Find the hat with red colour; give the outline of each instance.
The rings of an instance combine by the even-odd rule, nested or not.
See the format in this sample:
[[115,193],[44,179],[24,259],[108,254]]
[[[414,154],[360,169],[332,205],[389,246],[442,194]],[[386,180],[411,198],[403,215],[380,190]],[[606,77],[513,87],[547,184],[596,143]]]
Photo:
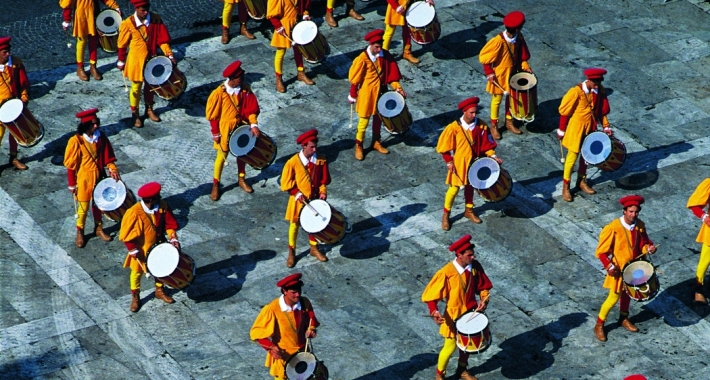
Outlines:
[[140,7],[148,5],[148,6],[150,5],[150,1],[148,0],[130,0],[130,2],[135,8]]
[[0,50],[5,50],[10,49],[11,45],[10,46],[11,38],[10,36],[6,36],[4,37],[0,37]]
[[513,29],[517,29],[523,26],[525,19],[523,12],[519,11],[514,11],[507,14],[503,19],[503,23],[506,28]]
[[380,29],[377,29],[370,32],[364,36],[364,40],[370,42],[368,43],[372,44],[383,41],[384,30]]
[[75,116],[80,119],[80,122],[83,123],[90,121],[98,117],[96,115],[99,110],[97,109],[99,108],[90,108],[92,109],[85,110],[77,113]]
[[632,206],[639,206],[645,202],[645,200],[642,196],[638,195],[627,195],[629,196],[622,197],[619,201],[619,202],[624,208]]
[[470,241],[472,237],[470,234],[463,235],[460,239],[453,243],[449,246],[449,251],[451,251],[457,253],[462,253],[467,250],[474,247],[474,246]]
[[241,67],[241,61],[237,60],[232,63],[225,68],[222,75],[226,78],[233,79],[240,76],[245,73],[244,72],[244,71]]
[[647,380],[647,379],[644,375],[638,374],[634,374],[624,378],[623,380]]
[[309,142],[317,139],[318,132],[317,129],[312,129],[303,133],[299,136],[297,137],[296,142],[301,145],[307,144]]
[[299,285],[303,285],[304,284],[300,281],[302,277],[302,273],[294,273],[294,274],[287,276],[276,283],[276,286],[282,288],[287,288]]
[[479,104],[480,100],[479,98],[474,96],[474,97],[469,98],[462,101],[458,104],[458,109],[465,112],[465,111],[473,106],[477,106]]
[[583,71],[584,75],[590,80],[602,80],[604,79],[604,75],[607,74],[607,70],[606,70],[602,68],[589,68]]
[[140,187],[138,191],[138,195],[140,198],[147,199],[153,198],[159,194],[161,190],[161,185],[157,182],[150,182]]

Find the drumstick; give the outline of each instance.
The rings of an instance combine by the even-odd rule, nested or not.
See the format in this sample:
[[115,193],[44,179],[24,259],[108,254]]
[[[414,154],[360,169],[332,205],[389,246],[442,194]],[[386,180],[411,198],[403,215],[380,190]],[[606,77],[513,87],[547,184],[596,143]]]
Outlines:
[[151,276],[144,263],[136,258],[136,259],[139,263],[139,264],[142,268],[143,269],[146,276],[146,278],[151,278]]
[[75,219],[77,219],[79,218],[77,205],[77,201],[76,194],[72,194],[74,206],[75,212]]
[[353,103],[350,103],[350,118],[349,129],[352,129],[352,125],[353,109]]
[[313,212],[315,216],[321,216],[317,211],[316,209],[311,206],[309,202],[303,201],[308,208]]
[[563,141],[559,140],[561,154],[560,158],[560,162],[564,164],[565,163],[565,159],[564,154],[562,142]]
[[67,47],[67,48],[71,48],[72,44],[71,43],[71,39],[69,35],[69,33],[67,29],[64,29],[65,33],[65,34],[67,37],[67,42],[68,40]]
[[503,95],[509,95],[508,91],[507,91],[500,86],[496,81],[492,81],[493,84],[497,86],[497,87],[503,91]]
[[124,87],[124,92],[128,93],[127,92],[129,91],[128,88],[126,81],[126,77],[125,77],[122,72],[121,75],[123,79]]
[[477,312],[473,311],[475,312],[465,321],[468,322],[478,316],[482,314]]

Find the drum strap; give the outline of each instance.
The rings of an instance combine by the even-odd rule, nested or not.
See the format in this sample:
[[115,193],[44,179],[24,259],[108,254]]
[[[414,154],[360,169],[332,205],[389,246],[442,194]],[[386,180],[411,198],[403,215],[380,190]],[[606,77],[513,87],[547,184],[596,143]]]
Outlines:
[[10,80],[11,81],[12,81],[12,77],[10,72],[8,71],[10,70],[5,70],[4,72],[0,73],[0,79],[2,79],[3,84],[9,89],[10,93],[14,95],[14,93],[12,87],[5,78],[5,72],[9,73],[7,74]]
[[[378,96],[383,94],[383,93],[387,91],[387,87],[386,83],[383,83],[382,75],[382,71],[380,71],[380,66],[378,63],[378,57],[374,62],[368,59],[367,61],[371,63],[373,67],[377,74],[378,79],[380,83],[380,90]],[[364,54],[368,54],[367,50]]]
[[86,146],[82,136],[77,135],[77,139],[82,150],[86,154],[93,160],[97,167],[99,172],[99,179],[103,179],[106,175],[104,170],[100,170],[102,169],[98,161],[98,157],[100,149],[98,142],[97,141],[96,148],[96,156],[92,154],[88,147]]
[[[301,162],[301,167],[305,170],[308,181],[312,191],[313,187],[313,184],[315,180],[315,164],[313,164],[314,169],[313,172],[309,171],[308,166],[311,163],[304,165]],[[313,194],[310,195],[313,196]],[[300,158],[299,161],[300,163]]]
[[[460,121],[461,120],[457,120],[457,124],[461,127],[463,133],[472,151],[475,156],[478,156],[480,148],[480,143],[478,144],[474,144],[480,140],[472,141],[471,138],[469,131],[464,128]],[[475,126],[474,129],[475,131]]]
[[[235,108],[236,109],[238,118],[241,120],[241,107],[240,103],[236,102],[230,94],[226,92],[226,87],[225,89],[224,84],[222,84],[222,88],[224,89],[227,96]],[[237,99],[239,99],[239,95],[237,95]],[[241,94],[241,89],[240,92]]]

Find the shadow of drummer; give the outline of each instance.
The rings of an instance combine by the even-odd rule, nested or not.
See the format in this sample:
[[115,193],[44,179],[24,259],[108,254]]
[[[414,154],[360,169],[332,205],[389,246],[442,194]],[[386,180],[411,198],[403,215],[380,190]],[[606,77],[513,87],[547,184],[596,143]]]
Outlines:
[[422,371],[431,371],[431,368],[437,364],[438,355],[433,353],[428,353],[424,354],[419,354],[412,356],[409,360],[400,362],[358,377],[353,380],[387,379],[393,380],[396,379],[412,379]]

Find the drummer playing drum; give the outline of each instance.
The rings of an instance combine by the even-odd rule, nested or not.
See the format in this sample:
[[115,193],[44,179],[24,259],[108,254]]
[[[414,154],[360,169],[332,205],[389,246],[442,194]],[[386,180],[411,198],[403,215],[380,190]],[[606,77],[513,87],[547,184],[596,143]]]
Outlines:
[[[448,247],[449,251],[454,252],[457,257],[435,273],[422,294],[422,302],[426,303],[434,322],[440,325],[439,333],[444,337],[444,344],[438,358],[436,373],[436,380],[445,380],[447,366],[450,358],[457,349],[455,320],[469,311],[484,312],[489,304],[489,292],[493,286],[479,262],[475,259],[474,244],[470,242],[472,235],[466,234]],[[466,371],[469,354],[459,349],[459,356],[455,379],[472,380],[477,379]],[[439,312],[437,303],[442,300],[446,302],[443,315]],[[480,301],[475,300],[478,293]]]
[[[26,105],[29,100],[29,92],[30,84],[22,61],[18,58],[11,55],[11,36],[0,37],[0,105],[9,99],[18,98]],[[8,130],[9,156],[9,163],[18,170],[27,170],[28,167],[18,159],[18,143],[14,136]],[[1,122],[0,124],[0,146],[6,128]]]
[[623,208],[623,216],[614,220],[603,228],[601,232],[595,254],[599,259],[607,272],[603,286],[609,289],[609,295],[601,307],[594,330],[595,337],[602,342],[607,340],[604,324],[609,312],[614,305],[620,301],[619,310],[620,310],[619,325],[632,332],[637,332],[638,328],[628,320],[630,297],[625,291],[621,272],[628,263],[648,253],[656,253],[656,248],[648,236],[644,222],[638,218],[644,198],[638,195],[630,195],[621,198],[619,202]]
[[[260,111],[259,105],[256,97],[249,86],[243,82],[245,72],[241,67],[241,61],[237,60],[226,67],[222,74],[227,79],[211,93],[208,99],[206,109],[206,118],[210,122],[214,148],[217,152],[214,168],[213,188],[210,196],[213,201],[217,201],[220,197],[219,188],[221,175],[229,150],[229,141],[230,133],[242,124],[250,124],[252,136],[259,136],[260,131],[258,127],[257,117]],[[253,193],[253,188],[245,181],[245,171],[246,163],[238,157],[237,162],[239,179],[238,184],[246,193]]]
[[84,230],[86,218],[90,203],[95,226],[94,234],[105,242],[111,241],[112,237],[104,232],[102,226],[102,211],[92,201],[93,191],[97,183],[106,176],[104,168],[108,168],[110,177],[117,181],[121,179],[115,162],[116,158],[112,146],[108,138],[99,130],[100,120],[97,116],[98,108],[92,108],[75,114],[80,120],[77,129],[77,133],[69,139],[65,152],[64,165],[67,169],[68,187],[74,198],[77,216],[76,223],[76,237],[75,242],[77,247],[83,248],[85,244]]
[[461,187],[464,187],[465,208],[464,217],[477,224],[483,221],[473,212],[474,202],[473,204],[474,189],[471,185],[468,176],[468,168],[474,160],[480,157],[491,157],[501,165],[503,161],[495,155],[496,143],[487,124],[477,117],[477,110],[479,101],[479,97],[471,97],[459,103],[458,107],[463,113],[462,117],[446,126],[439,138],[436,149],[437,153],[441,154],[446,164],[447,172],[446,184],[450,186],[445,196],[442,220],[442,229],[447,231],[451,228],[449,218],[453,202]]

